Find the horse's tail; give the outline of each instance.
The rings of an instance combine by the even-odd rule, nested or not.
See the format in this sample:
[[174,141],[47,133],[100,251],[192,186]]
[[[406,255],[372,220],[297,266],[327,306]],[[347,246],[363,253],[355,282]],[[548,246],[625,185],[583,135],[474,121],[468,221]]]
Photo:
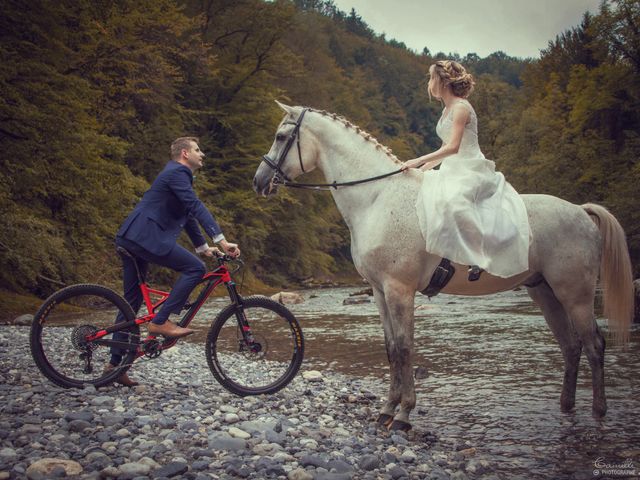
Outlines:
[[608,320],[614,339],[624,345],[628,342],[630,326],[633,318],[634,300],[632,269],[624,231],[615,217],[603,206],[591,203],[581,205],[600,230],[602,237],[602,255],[600,269],[600,279],[603,289],[604,315]]

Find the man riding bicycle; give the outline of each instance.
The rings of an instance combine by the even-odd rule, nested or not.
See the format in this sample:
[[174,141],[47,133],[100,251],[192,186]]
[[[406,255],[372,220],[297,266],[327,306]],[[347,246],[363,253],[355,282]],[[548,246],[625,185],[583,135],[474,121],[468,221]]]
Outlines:
[[[171,159],[118,230],[115,243],[135,256],[135,260],[126,255],[122,255],[124,297],[137,314],[143,300],[139,286],[135,261],[140,272],[145,275],[149,263],[158,264],[182,273],[160,310],[148,327],[150,334],[172,337],[181,337],[193,333],[193,329],[183,328],[168,320],[170,313],[180,313],[190,294],[206,272],[204,261],[176,243],[181,231],[186,230],[195,248],[196,253],[213,257],[216,248],[209,247],[198,225],[231,257],[240,256],[239,246],[226,240],[219,225],[205,206],[197,197],[192,186],[194,172],[203,165],[204,154],[198,146],[198,139],[193,137],[180,137],[171,144]],[[113,347],[111,360],[106,370],[112,369],[121,362],[121,352]],[[117,379],[118,383],[128,386],[138,385],[124,373]],[[120,313],[115,322],[125,321]],[[123,335],[116,332],[114,339]]]

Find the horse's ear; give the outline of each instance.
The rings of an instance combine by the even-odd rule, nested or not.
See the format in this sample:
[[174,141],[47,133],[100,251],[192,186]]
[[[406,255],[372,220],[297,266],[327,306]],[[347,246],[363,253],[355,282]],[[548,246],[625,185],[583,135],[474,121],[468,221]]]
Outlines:
[[292,113],[293,108],[282,103],[277,100],[275,100],[275,101],[279,107],[287,113],[289,114]]

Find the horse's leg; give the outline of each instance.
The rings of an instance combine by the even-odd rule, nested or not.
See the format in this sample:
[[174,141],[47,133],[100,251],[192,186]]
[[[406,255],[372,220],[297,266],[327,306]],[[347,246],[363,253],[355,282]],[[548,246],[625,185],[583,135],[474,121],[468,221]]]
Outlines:
[[595,279],[589,283],[588,279],[583,279],[578,285],[567,282],[563,288],[554,288],[555,295],[562,304],[576,331],[589,362],[592,373],[593,400],[592,409],[594,416],[600,417],[605,415],[607,408],[604,387],[604,361],[605,341],[597,326],[594,313]]
[[388,309],[385,300],[383,292],[375,287],[373,287],[374,299],[379,311],[385,339],[385,345],[387,356],[390,366],[390,387],[387,400],[383,406],[380,414],[376,422],[382,426],[388,427],[391,423],[395,414],[396,407],[400,402],[400,392],[398,388],[393,386],[398,384],[397,375],[391,364],[390,346],[389,342],[393,337],[393,332]]
[[385,330],[387,338],[386,343],[391,369],[391,380],[389,398],[388,403],[382,413],[390,413],[391,407],[395,408],[399,401],[400,407],[394,418],[390,428],[394,430],[402,430],[406,431],[410,429],[409,417],[411,410],[415,407],[416,399],[412,364],[414,333],[414,308],[415,290],[392,280],[384,285],[384,297],[388,314],[387,323],[389,328]]
[[544,317],[560,346],[564,358],[565,370],[562,391],[560,400],[561,410],[566,413],[574,408],[578,369],[582,347],[576,332],[568,318],[563,306],[558,300],[547,283],[543,283],[535,287],[527,289],[530,296],[542,310]]
[[564,304],[566,310],[572,321],[580,339],[589,362],[592,373],[592,382],[593,396],[592,411],[594,416],[601,417],[605,415],[607,408],[604,386],[604,363],[605,341],[596,324],[593,305],[593,296],[587,303],[584,298],[572,305]]

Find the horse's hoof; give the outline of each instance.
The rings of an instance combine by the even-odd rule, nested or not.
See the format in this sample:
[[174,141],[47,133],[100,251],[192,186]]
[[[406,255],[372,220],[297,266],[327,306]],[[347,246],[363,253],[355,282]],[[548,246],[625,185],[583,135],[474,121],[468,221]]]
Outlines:
[[389,426],[393,421],[393,416],[392,416],[388,414],[380,414],[376,421],[377,425],[388,428]]
[[391,424],[389,428],[389,430],[394,431],[402,431],[406,432],[410,431],[412,427],[409,423],[402,421],[398,420],[394,420]]
[[561,406],[561,412],[564,413],[571,413],[575,411],[575,403],[561,403],[560,408]]
[[592,412],[593,416],[596,418],[602,418],[606,415],[607,409],[606,404],[605,406],[597,407],[593,407]]

